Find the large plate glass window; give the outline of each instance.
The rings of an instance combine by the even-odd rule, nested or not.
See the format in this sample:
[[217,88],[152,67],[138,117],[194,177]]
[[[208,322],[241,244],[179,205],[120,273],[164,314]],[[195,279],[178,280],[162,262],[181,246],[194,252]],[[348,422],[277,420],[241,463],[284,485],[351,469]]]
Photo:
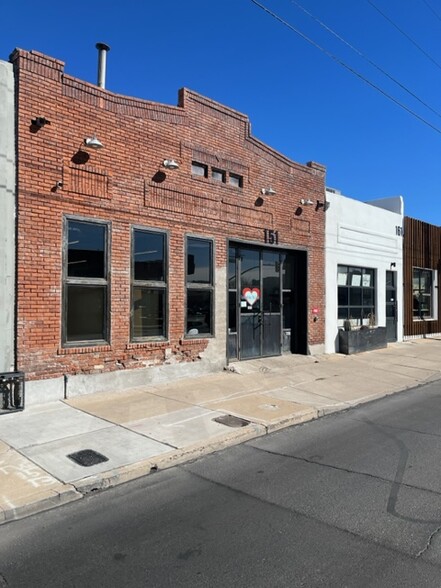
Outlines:
[[63,320],[63,343],[67,345],[81,345],[100,344],[108,342],[108,307],[109,291],[108,268],[108,224],[83,220],[65,219],[64,259],[63,278],[64,315]]
[[167,288],[166,259],[166,235],[163,233],[135,228],[132,234],[132,334],[132,341],[148,339],[159,339],[166,338],[167,322],[166,304]]
[[188,237],[186,245],[187,251],[186,276],[186,336],[214,335],[213,316],[213,285],[214,281],[213,270],[213,244],[211,240]]
[[413,268],[413,286],[412,290],[413,298],[413,316],[414,320],[430,318],[433,318],[433,292],[434,282],[433,271],[429,269]]
[[338,288],[338,326],[343,328],[345,320],[350,320],[353,327],[375,325],[376,323],[376,308],[375,304],[376,300],[376,285],[375,281],[376,275],[374,269],[368,268],[339,265],[337,274]]

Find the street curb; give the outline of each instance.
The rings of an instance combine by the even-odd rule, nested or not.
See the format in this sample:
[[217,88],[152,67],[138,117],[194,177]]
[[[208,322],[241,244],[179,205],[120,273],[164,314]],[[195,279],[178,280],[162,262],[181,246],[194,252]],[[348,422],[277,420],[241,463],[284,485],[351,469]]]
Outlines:
[[[417,389],[421,386],[441,379],[435,375],[416,385],[411,385],[397,390],[380,393],[360,398],[351,402],[342,402],[324,409],[317,409],[309,408],[294,415],[273,423],[252,421],[245,427],[231,431],[223,435],[180,449],[173,449],[169,452],[92,476],[66,484],[61,491],[55,494],[22,506],[6,509],[0,507],[0,525],[43,512],[80,499],[85,496],[117,486],[145,476],[160,470],[166,469],[192,461],[209,454],[225,449],[288,427],[314,421],[320,418],[348,410],[390,396],[413,389]],[[231,413],[235,416],[244,419],[244,415]]]
[[85,495],[113,487],[161,470],[166,469],[197,459],[201,457],[267,434],[267,429],[262,425],[251,422],[248,426],[234,431],[208,441],[196,444],[180,449],[171,450],[170,452],[111,470],[72,482],[78,492]]
[[[248,426],[226,434],[206,442],[196,444],[131,464],[79,480],[72,483],[78,491],[85,495],[122,484],[160,470],[167,469],[197,459],[201,457],[268,434],[283,428],[315,420],[318,416],[318,411],[314,409],[308,409],[275,423],[267,424],[260,422],[250,421]],[[237,413],[236,415],[232,412],[234,416],[244,419],[244,415]]]
[[83,495],[76,490],[71,484],[64,486],[60,492],[57,492],[51,496],[47,496],[41,499],[34,500],[30,503],[8,509],[0,508],[0,525],[20,519],[49,510],[57,507],[83,498]]

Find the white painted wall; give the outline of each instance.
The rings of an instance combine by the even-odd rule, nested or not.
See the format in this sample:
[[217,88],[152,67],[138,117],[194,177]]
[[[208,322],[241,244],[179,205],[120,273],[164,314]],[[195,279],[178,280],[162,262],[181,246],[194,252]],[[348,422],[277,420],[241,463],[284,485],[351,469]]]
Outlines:
[[[326,198],[330,205],[326,213],[326,263],[325,267],[326,285],[326,314],[325,353],[338,352],[338,329],[337,318],[338,302],[337,265],[359,266],[376,269],[376,322],[378,326],[386,326],[385,306],[386,270],[397,271],[397,290],[398,312],[397,341],[403,341],[403,251],[402,236],[397,234],[397,227],[403,227],[403,197],[387,198],[365,203],[326,190]],[[391,263],[396,263],[395,267],[391,267]]]
[[14,305],[15,295],[15,187],[16,183],[15,170],[15,119],[14,80],[12,64],[0,60],[0,372],[6,372],[13,371],[15,362],[14,317],[15,309]]

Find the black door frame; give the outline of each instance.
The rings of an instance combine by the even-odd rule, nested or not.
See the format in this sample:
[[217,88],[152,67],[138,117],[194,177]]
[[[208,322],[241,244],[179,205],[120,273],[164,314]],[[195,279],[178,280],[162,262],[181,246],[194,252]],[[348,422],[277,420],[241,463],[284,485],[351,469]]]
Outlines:
[[[396,342],[398,337],[398,311],[397,288],[397,271],[390,270],[386,270],[385,279],[385,319],[387,338],[388,342]],[[393,287],[388,287],[388,273],[393,277]],[[388,295],[390,292],[394,292],[393,301],[389,300],[390,296]],[[388,308],[392,310],[392,316],[388,316]],[[389,333],[393,328],[393,334]],[[388,325],[388,319],[390,320]]]
[[[284,352],[307,355],[308,351],[307,290],[307,250],[263,246],[259,244],[232,240],[227,243],[227,250],[230,256],[230,251],[233,247],[235,251],[234,265],[235,277],[235,320],[236,330],[232,334],[229,329],[230,315],[230,297],[233,293],[230,288],[229,275],[227,277],[227,303],[228,307],[227,316],[227,361],[233,361],[264,357],[268,357],[280,355]],[[284,254],[288,256],[292,265],[291,285],[288,290],[283,288],[283,280],[282,271],[280,275],[280,344],[278,353],[262,354],[262,341],[260,341],[260,354],[252,357],[242,357],[241,350],[241,314],[240,310],[241,294],[241,283],[237,284],[239,270],[238,253],[239,249],[250,249],[259,252],[260,288],[262,292],[262,260],[264,251],[270,251],[274,253]],[[289,299],[291,302],[289,310],[285,308],[284,301]],[[258,321],[263,322],[262,312]],[[285,344],[285,339],[288,335],[288,345]],[[259,329],[264,328],[259,324]]]

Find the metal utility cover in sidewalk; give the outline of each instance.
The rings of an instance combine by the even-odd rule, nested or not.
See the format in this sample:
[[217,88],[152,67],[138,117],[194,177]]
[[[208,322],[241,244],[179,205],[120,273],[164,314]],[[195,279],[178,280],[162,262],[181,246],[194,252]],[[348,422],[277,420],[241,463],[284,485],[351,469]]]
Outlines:
[[108,461],[108,458],[100,453],[91,449],[85,449],[67,455],[67,457],[76,463],[80,465],[85,467],[89,467],[101,463]]
[[228,414],[214,418],[213,421],[220,423],[229,427],[238,428],[246,426],[250,424],[250,421]]

